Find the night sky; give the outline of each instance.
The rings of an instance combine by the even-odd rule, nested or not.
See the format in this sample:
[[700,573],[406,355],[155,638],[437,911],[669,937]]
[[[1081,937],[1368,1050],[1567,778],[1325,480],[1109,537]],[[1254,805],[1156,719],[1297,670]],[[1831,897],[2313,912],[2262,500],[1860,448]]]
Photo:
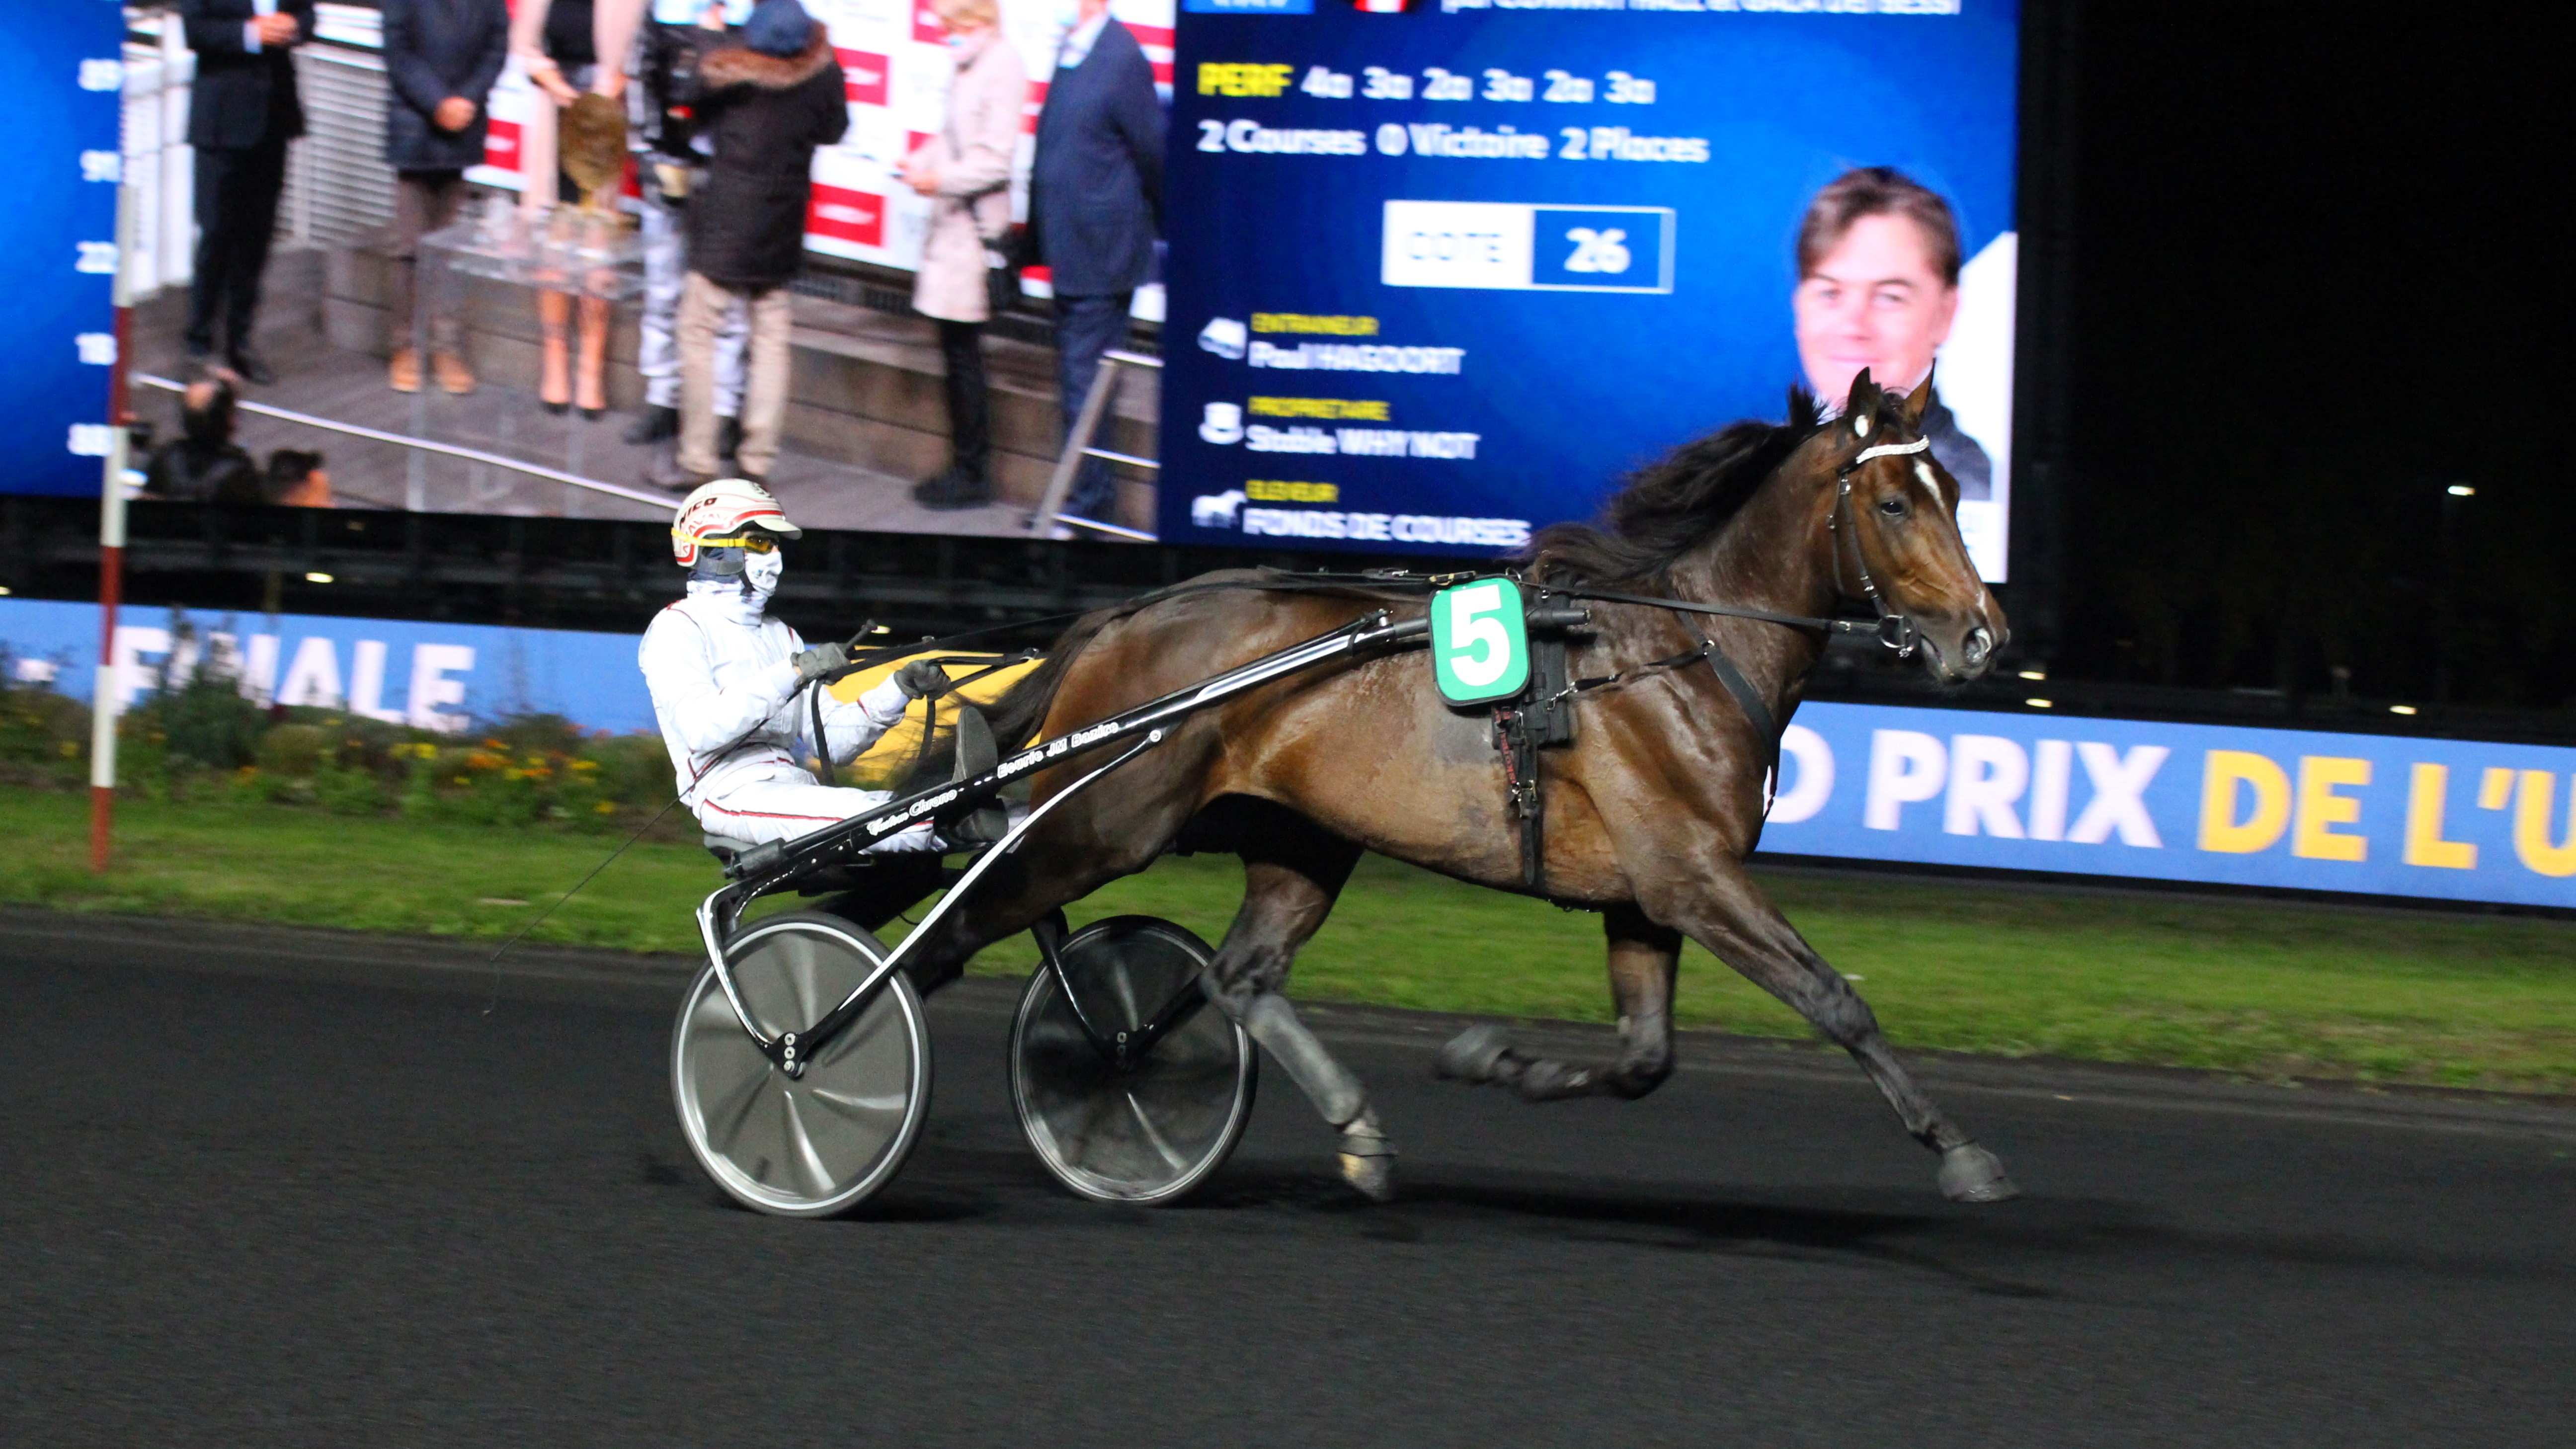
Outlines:
[[[2334,9],[2313,6],[2096,4],[2082,7],[2067,542],[2068,629],[2062,653],[2088,670],[2162,682],[2327,688],[2331,664],[2351,667],[2355,689],[2385,698],[2449,688],[2461,700],[2546,705],[2566,700],[2574,617],[2558,597],[2575,554],[2552,485],[2567,390],[2544,343],[2566,313],[2560,209],[2567,170],[2562,121],[2541,100],[2565,90],[2555,29],[2507,22],[2523,12],[2468,5]],[[2447,596],[2441,558],[2447,505],[2453,555]],[[2451,480],[2475,486],[2476,498],[2444,504]]]

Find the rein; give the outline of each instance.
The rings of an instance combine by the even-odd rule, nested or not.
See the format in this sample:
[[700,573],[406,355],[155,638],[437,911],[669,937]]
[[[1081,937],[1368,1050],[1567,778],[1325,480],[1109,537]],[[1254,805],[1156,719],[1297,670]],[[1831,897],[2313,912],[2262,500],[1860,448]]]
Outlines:
[[[1695,648],[1605,675],[1574,679],[1547,699],[1556,702],[1705,659],[1765,742],[1771,778],[1775,779],[1781,729],[1774,711],[1745,674],[1689,616],[1727,617],[1848,635],[1871,635],[1900,658],[1912,657],[1921,637],[1911,617],[1891,606],[1869,570],[1853,514],[1851,476],[1860,467],[1879,458],[1923,453],[1931,446],[1928,437],[1867,447],[1836,469],[1836,500],[1828,519],[1835,590],[1846,598],[1853,592],[1844,584],[1844,537],[1848,534],[1860,591],[1878,616],[1872,621],[1792,614],[1744,606],[1551,584],[1511,571],[1509,577],[1554,598],[1615,603],[1674,611],[1696,642]],[[1139,594],[1114,607],[1127,614],[1195,593],[1246,590],[1278,592],[1427,594],[1483,575],[1474,569],[1433,574],[1391,569],[1356,572],[1271,573],[1261,578],[1175,584]],[[969,640],[1072,620],[1092,612],[1084,610],[1001,624],[854,653],[847,664],[818,680],[811,703],[813,735],[822,740],[821,685],[891,660],[947,649]],[[950,685],[943,693],[1038,655],[1026,650]],[[827,748],[823,753],[825,782],[833,781]]]
[[[1731,617],[1844,634],[1873,634],[1900,658],[1911,657],[1918,643],[1918,632],[1910,617],[1890,606],[1870,573],[1860,547],[1856,522],[1851,520],[1851,475],[1861,466],[1878,458],[1922,453],[1931,446],[1927,437],[1904,444],[1879,444],[1864,449],[1836,470],[1837,497],[1827,525],[1833,537],[1832,558],[1836,593],[1848,597],[1853,592],[1843,584],[1843,536],[1848,533],[1862,594],[1872,605],[1878,617],[1875,622],[1790,614],[1733,605],[1700,603],[1670,598],[1555,586],[1531,579],[1531,585],[1559,597],[1595,600],[1669,609],[1680,613]],[[1702,638],[1704,649],[1716,647]]]
[[1718,645],[1688,619],[1691,614],[1749,619],[1789,627],[1855,635],[1871,634],[1902,659],[1913,655],[1920,635],[1911,617],[1891,607],[1869,572],[1852,515],[1851,476],[1860,466],[1882,457],[1918,454],[1930,448],[1928,437],[1908,443],[1886,443],[1865,448],[1836,470],[1836,502],[1828,519],[1836,593],[1849,597],[1843,574],[1843,539],[1848,533],[1861,593],[1878,613],[1875,623],[1576,587],[1555,587],[1533,579],[1530,585],[1556,597],[1628,604],[1675,611],[1699,647],[1606,675],[1573,680],[1552,698],[1560,700],[1705,658],[1769,746],[1771,763],[1776,767],[1780,730],[1768,703]]
[[[1740,606],[1701,603],[1659,596],[1637,595],[1608,591],[1550,585],[1533,581],[1531,585],[1557,597],[1612,602],[1666,609],[1680,613],[1730,617],[1852,635],[1875,635],[1888,648],[1910,653],[1911,622],[1903,616],[1885,608],[1876,622],[1782,613]],[[1891,620],[1903,627],[1891,629]]]
[[1890,606],[1867,568],[1851,506],[1851,476],[1859,467],[1878,458],[1922,453],[1931,446],[1927,437],[1909,443],[1875,445],[1864,449],[1836,470],[1836,502],[1828,521],[1836,593],[1848,597],[1851,592],[1843,582],[1843,538],[1847,532],[1862,592],[1878,614],[1874,623],[1593,589],[1552,587],[1532,579],[1531,586],[1556,597],[1610,602],[1672,610],[1697,643],[1696,648],[1601,676],[1574,679],[1548,699],[1554,703],[1705,659],[1766,747],[1765,814],[1776,782],[1782,727],[1767,700],[1719,645],[1691,621],[1690,615],[1730,617],[1843,634],[1871,634],[1901,659],[1914,655],[1920,634],[1911,617]]

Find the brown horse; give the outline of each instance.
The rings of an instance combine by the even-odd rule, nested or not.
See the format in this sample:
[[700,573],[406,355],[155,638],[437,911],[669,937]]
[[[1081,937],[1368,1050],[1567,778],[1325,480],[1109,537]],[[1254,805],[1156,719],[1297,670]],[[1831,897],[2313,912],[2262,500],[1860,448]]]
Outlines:
[[[1392,1193],[1392,1153],[1361,1084],[1306,1032],[1281,993],[1297,949],[1321,926],[1363,849],[1503,890],[1526,891],[1518,823],[1510,813],[1489,716],[1452,710],[1435,691],[1429,658],[1415,650],[1292,675],[1188,720],[1164,743],[1048,817],[926,948],[922,980],[937,985],[977,951],[1175,848],[1235,852],[1245,860],[1247,895],[1215,961],[1219,1000],[1290,1072],[1341,1138],[1343,1173],[1373,1198]],[[1999,1163],[1936,1108],[1890,1051],[1870,1009],[1778,912],[1744,868],[1761,832],[1773,746],[1710,668],[1694,662],[1639,671],[1713,638],[1785,724],[1822,649],[1823,630],[1594,602],[1592,633],[1573,644],[1574,676],[1630,675],[1581,697],[1575,745],[1542,753],[1544,895],[1603,915],[1623,1049],[1615,1062],[1580,1066],[1523,1055],[1481,1027],[1443,1050],[1444,1075],[1510,1085],[1532,1100],[1649,1093],[1672,1071],[1671,1013],[1677,955],[1685,935],[1793,1008],[1856,1058],[1918,1140],[1942,1155],[1940,1187],[1954,1199],[1984,1202],[2015,1195]],[[1929,381],[1909,398],[1880,392],[1863,372],[1843,416],[1828,425],[1799,397],[1787,426],[1740,422],[1640,472],[1609,504],[1606,530],[1563,525],[1539,535],[1524,570],[1550,583],[1819,616],[1862,591],[1915,623],[1925,664],[1946,683],[1981,674],[2006,635],[2001,610],[1972,567],[1953,520],[1958,486],[1918,443]],[[1204,589],[1087,616],[994,712],[1002,739],[1058,736],[1383,608],[1419,612],[1422,599],[1266,591],[1249,576],[1241,589]],[[1097,762],[1072,762],[1035,780],[1042,801]]]

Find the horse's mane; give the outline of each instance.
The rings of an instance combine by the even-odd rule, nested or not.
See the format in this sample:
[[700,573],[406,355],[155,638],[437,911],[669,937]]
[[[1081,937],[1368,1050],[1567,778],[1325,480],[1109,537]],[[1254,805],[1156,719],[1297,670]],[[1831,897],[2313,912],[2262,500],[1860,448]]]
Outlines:
[[1534,578],[1601,584],[1642,581],[1657,576],[1731,520],[1762,485],[1821,425],[1816,400],[1802,388],[1789,390],[1789,422],[1777,425],[1754,420],[1740,421],[1681,446],[1632,474],[1605,505],[1598,524],[1560,523],[1539,530],[1523,558]]

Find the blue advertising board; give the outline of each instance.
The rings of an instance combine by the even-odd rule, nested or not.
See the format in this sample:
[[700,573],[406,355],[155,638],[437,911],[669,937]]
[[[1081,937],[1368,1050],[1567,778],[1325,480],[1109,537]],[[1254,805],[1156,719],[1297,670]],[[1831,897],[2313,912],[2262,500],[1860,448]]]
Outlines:
[[1891,167],[1948,201],[1964,265],[1938,350],[1938,395],[1991,469],[1967,488],[1959,523],[1984,574],[2002,578],[2009,512],[2018,8],[2011,0],[1417,0],[1403,14],[1264,0],[1185,0],[1179,31],[1167,197],[1171,228],[1159,532],[1167,543],[1251,543],[1266,538],[1385,551],[1494,553],[1549,522],[1590,517],[1627,470],[1734,419],[1783,417],[1786,388],[1819,375],[1792,326],[1800,226],[1818,192],[1856,167]]
[[[655,729],[652,704],[637,662],[638,637],[591,632],[313,616],[122,610],[114,644],[116,683],[127,706],[171,677],[185,679],[212,657],[256,700],[344,709],[374,719],[452,733],[516,714],[558,714],[587,729],[620,732]],[[19,684],[46,684],[86,701],[92,692],[100,613],[93,603],[0,599],[0,650]]]
[[1784,736],[1781,780],[1760,846],[1771,853],[2576,908],[2576,748],[2053,716],[1818,703],[1805,706]]
[[0,491],[64,495],[96,494],[110,440],[106,419],[110,367],[115,360],[112,283],[118,260],[115,232],[121,125],[123,10],[114,0],[53,0],[12,6],[0,52],[0,95],[11,98],[13,149],[19,156],[0,234],[0,352],[8,382],[6,406],[0,408],[0,458],[7,468]]
[[[2576,909],[2576,749],[2470,741],[1811,702],[1784,734],[1780,783],[1760,845],[1764,853]],[[116,637],[117,681],[130,702],[221,649],[252,697],[345,710],[450,733],[520,713],[556,713],[588,729],[624,732],[655,727],[632,635],[293,615],[127,613]],[[95,604],[0,599],[0,649],[21,685],[49,683],[85,700],[99,621]]]

